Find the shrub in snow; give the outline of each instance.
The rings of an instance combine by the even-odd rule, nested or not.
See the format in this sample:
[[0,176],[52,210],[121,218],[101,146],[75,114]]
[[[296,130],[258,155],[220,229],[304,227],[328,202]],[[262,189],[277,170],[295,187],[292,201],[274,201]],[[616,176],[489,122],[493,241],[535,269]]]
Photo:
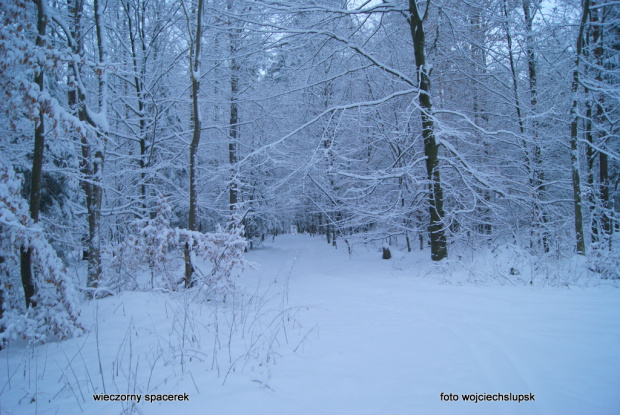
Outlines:
[[593,242],[588,260],[589,269],[599,274],[600,274],[603,279],[620,279],[620,252],[607,249],[603,244]]
[[170,228],[170,219],[172,215],[172,210],[169,204],[160,195],[156,217],[152,219],[139,219],[134,221],[129,225],[132,232],[118,248],[113,253],[114,257],[112,261],[112,273],[108,272],[106,285],[110,288],[119,289],[122,285],[134,289],[138,287],[135,276],[128,274],[143,266],[147,266],[151,274],[150,284],[152,289],[156,286],[170,290],[174,290],[177,284],[174,274],[169,272],[171,259],[169,254],[170,250],[178,246],[178,239],[175,229]]
[[[218,292],[227,291],[234,286],[233,279],[237,276],[244,266],[243,254],[246,246],[243,227],[239,215],[234,212],[224,229],[218,225],[215,232],[205,233],[170,227],[172,210],[165,198],[159,197],[157,213],[154,219],[138,219],[131,224],[132,234],[128,236],[122,244],[114,250],[111,271],[107,283],[109,287],[118,289],[122,286],[135,289],[139,286],[134,275],[129,273],[147,266],[150,272],[150,286],[175,291],[182,281],[180,269],[173,264],[181,258],[186,244],[190,247],[193,267],[196,275],[193,276],[194,285],[206,286],[210,292]],[[197,258],[211,267],[209,270],[200,268]]]
[[[234,277],[237,277],[245,265],[243,257],[246,246],[246,241],[244,237],[244,230],[239,214],[235,211],[228,221],[225,229],[218,225],[214,233],[203,233],[177,229],[182,247],[187,243],[192,247],[192,254],[213,266],[209,272],[203,272],[198,268],[198,275],[194,277],[194,282],[206,287],[212,293],[219,295],[224,295],[234,287]],[[197,263],[192,259],[193,264]]]
[[[21,179],[7,163],[0,157],[0,235],[0,291],[2,298],[2,309],[0,342],[21,337],[34,342],[44,342],[51,336],[62,338],[74,337],[82,333],[83,329],[79,321],[79,313],[78,300],[73,285],[66,273],[62,263],[45,237],[42,228],[33,222],[28,213],[27,202],[20,196]],[[32,250],[32,260],[35,284],[34,307],[26,308],[24,295],[19,272],[19,258],[22,247]]]

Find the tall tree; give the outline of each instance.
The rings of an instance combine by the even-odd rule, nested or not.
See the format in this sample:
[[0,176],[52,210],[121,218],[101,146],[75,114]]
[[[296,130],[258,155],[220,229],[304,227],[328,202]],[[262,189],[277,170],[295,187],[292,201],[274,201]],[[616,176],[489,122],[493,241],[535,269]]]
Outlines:
[[237,170],[238,154],[237,143],[239,132],[239,104],[238,100],[240,67],[237,56],[239,49],[240,37],[242,29],[239,22],[234,22],[229,15],[233,12],[233,0],[228,0],[227,4],[228,18],[228,35],[230,59],[230,87],[229,130],[229,137],[228,152],[230,168],[229,199],[229,204],[230,210],[235,210],[238,200],[238,186],[237,182],[238,178]]
[[[79,308],[72,281],[68,276],[64,265],[48,240],[54,234],[46,232],[41,218],[46,212],[42,209],[45,183],[44,154],[48,148],[53,148],[59,140],[46,140],[46,135],[57,139],[61,130],[75,126],[75,120],[64,111],[48,86],[47,77],[60,73],[59,62],[68,56],[50,40],[47,30],[50,14],[46,0],[33,2],[18,0],[0,3],[0,90],[8,103],[3,112],[2,123],[7,127],[0,141],[0,235],[0,303],[0,344],[19,336],[35,342],[47,340],[48,336],[68,337],[79,334],[82,329],[79,323]],[[21,174],[15,174],[16,169],[30,175],[28,185],[24,186]],[[34,131],[34,151],[30,148]]]
[[147,125],[148,121],[147,108],[146,74],[147,44],[146,33],[147,9],[145,0],[141,0],[132,4],[127,0],[123,0],[122,5],[128,27],[132,68],[133,72],[133,85],[137,102],[138,129],[137,136],[139,143],[140,155],[138,161],[140,169],[140,198],[142,210],[142,214],[145,216],[148,210],[147,201],[147,175],[146,170],[148,166],[148,152]]
[[[44,111],[40,106],[38,118],[35,122],[34,145],[30,191],[30,215],[34,223],[38,223],[39,218],[41,195],[41,185],[43,162],[45,143],[45,128]],[[24,246],[21,251],[21,275],[27,308],[37,306],[33,300],[36,290],[32,273],[32,248]],[[37,37],[35,42],[36,48],[44,48],[46,44],[46,30],[48,22],[47,0],[36,0],[37,12]],[[35,74],[35,83],[39,88],[40,94],[45,92],[45,66],[41,61]]]
[[[590,0],[589,24],[584,45],[584,57],[587,63],[584,72],[584,84],[586,95],[586,125],[588,168],[588,183],[590,187],[590,207],[592,215],[592,240],[611,246],[613,228],[612,219],[611,183],[609,169],[610,144],[614,135],[613,120],[615,111],[606,101],[614,101],[614,87],[610,85],[613,80],[614,65],[610,57],[619,52],[608,46],[609,38],[613,39],[618,36],[618,13],[613,12],[610,5]],[[594,181],[596,161],[598,164],[598,184]]]
[[420,9],[416,0],[409,0],[409,12],[408,21],[410,26],[414,49],[414,53],[420,91],[418,98],[421,111],[422,125],[422,132],[424,139],[424,150],[426,158],[426,167],[429,185],[430,221],[429,229],[431,245],[431,257],[435,262],[447,258],[447,242],[445,233],[443,201],[443,192],[441,184],[439,165],[439,146],[435,138],[434,119],[431,95],[431,81],[430,77],[431,67],[426,61],[426,45],[424,23],[428,15],[431,2],[426,2],[424,13],[420,13]]
[[[196,183],[197,179],[197,154],[201,136],[201,123],[199,99],[201,74],[200,70],[201,66],[202,18],[204,4],[204,0],[198,0],[196,10],[193,5],[188,8],[184,0],[182,4],[186,18],[189,41],[189,72],[191,84],[192,118],[193,130],[192,137],[189,149],[189,205],[188,228],[191,231],[197,231],[197,218],[198,202],[197,187]],[[193,267],[191,261],[191,248],[187,242],[185,245],[185,286],[189,288],[192,284]]]
[[578,124],[579,120],[578,109],[579,103],[578,92],[580,84],[580,69],[584,38],[584,34],[588,19],[588,15],[590,10],[590,4],[589,0],[584,0],[582,6],[582,13],[576,45],[575,67],[573,73],[573,81],[572,85],[573,101],[571,109],[570,144],[571,171],[572,175],[574,211],[574,221],[576,244],[576,249],[578,254],[585,255],[585,241],[583,227],[582,200],[581,189],[581,181],[579,159],[578,134]]
[[531,130],[530,138],[531,144],[530,181],[533,197],[534,213],[533,232],[536,236],[540,236],[543,248],[545,252],[549,252],[548,239],[548,231],[545,226],[548,220],[543,201],[543,197],[546,188],[545,179],[542,162],[542,155],[538,117],[538,78],[537,61],[535,47],[535,36],[533,26],[535,15],[537,8],[532,9],[532,0],[522,0],[522,7],[524,15],[526,35],[525,38],[525,45],[528,70],[528,79],[529,83]]

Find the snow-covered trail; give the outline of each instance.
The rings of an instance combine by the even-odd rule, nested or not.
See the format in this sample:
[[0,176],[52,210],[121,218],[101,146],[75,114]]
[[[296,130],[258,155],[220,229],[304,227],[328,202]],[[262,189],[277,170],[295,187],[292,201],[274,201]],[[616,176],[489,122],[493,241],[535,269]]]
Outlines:
[[[196,300],[196,292],[128,292],[83,304],[83,316],[88,333],[80,338],[50,343],[30,349],[18,341],[0,352],[0,414],[138,414],[289,415],[539,414],[620,414],[620,289],[611,286],[558,288],[516,285],[457,285],[453,270],[430,263],[428,252],[405,254],[396,251],[392,260],[382,260],[379,250],[356,246],[350,259],[342,242],[336,251],[322,239],[301,235],[283,235],[248,253],[247,258],[257,264],[257,270],[248,270],[238,279],[238,285],[263,296],[264,302],[253,303],[259,310],[246,319],[261,330],[231,331],[231,306]],[[189,402],[100,402],[92,396],[103,394],[188,394]],[[464,402],[461,394],[534,395],[534,402]],[[236,365],[230,363],[260,351],[250,346],[263,329],[277,364],[263,365],[265,354]],[[302,312],[290,314],[300,322],[272,336],[270,322],[277,321],[287,308]],[[441,393],[460,397],[458,401],[441,401]]]
[[[207,407],[219,414],[260,414],[382,414],[448,413],[620,414],[620,296],[617,289],[587,288],[477,287],[440,284],[433,278],[420,278],[416,254],[389,261],[380,260],[380,253],[357,248],[351,261],[342,247],[336,252],[319,238],[286,235],[249,254],[249,259],[259,264],[263,278],[285,280],[289,273],[289,304],[310,306],[302,318],[309,325],[318,324],[298,351],[279,360],[265,389],[244,388],[236,381],[211,391]],[[461,394],[534,394],[535,402],[463,402]],[[459,402],[440,400],[442,393],[459,395]],[[247,283],[256,276],[250,273],[243,279]]]

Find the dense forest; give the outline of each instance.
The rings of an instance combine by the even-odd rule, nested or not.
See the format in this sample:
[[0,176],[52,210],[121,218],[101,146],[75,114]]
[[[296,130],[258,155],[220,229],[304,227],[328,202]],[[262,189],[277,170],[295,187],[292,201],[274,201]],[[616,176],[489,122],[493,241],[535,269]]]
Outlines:
[[[325,238],[335,249],[346,250],[359,243],[402,241],[406,251],[426,250],[434,262],[452,258],[451,247],[460,244],[474,249],[496,241],[513,244],[539,258],[583,255],[600,278],[619,278],[620,260],[614,240],[620,213],[620,2],[609,0],[391,0],[375,1],[327,0],[0,0],[0,58],[0,263],[3,339],[21,336],[38,341],[50,336],[70,337],[80,333],[79,297],[97,298],[126,289],[155,287],[175,291],[206,283],[212,290],[224,290],[243,262],[244,251],[291,229]],[[131,273],[139,267],[149,270],[150,282],[141,286]],[[197,267],[198,258],[211,265],[210,270]]]

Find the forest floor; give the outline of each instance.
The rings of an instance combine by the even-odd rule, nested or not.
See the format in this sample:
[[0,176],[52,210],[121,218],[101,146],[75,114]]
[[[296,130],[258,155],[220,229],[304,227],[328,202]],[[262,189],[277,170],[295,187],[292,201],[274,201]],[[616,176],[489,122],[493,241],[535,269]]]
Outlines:
[[[506,249],[487,250],[468,258],[453,249],[453,256],[461,255],[461,261],[432,264],[428,252],[405,253],[393,247],[393,259],[382,260],[379,248],[357,245],[350,256],[342,240],[336,251],[321,238],[302,235],[283,235],[248,253],[247,258],[256,265],[237,280],[240,294],[228,296],[226,303],[198,301],[193,293],[130,292],[83,304],[83,319],[88,332],[83,337],[31,347],[17,340],[0,353],[0,414],[167,414],[182,410],[184,414],[252,415],[369,414],[620,414],[620,290],[616,281],[604,281],[582,271],[578,260],[569,259],[559,274],[524,261],[521,254]],[[491,399],[517,398],[523,401],[465,401],[463,395],[489,394]],[[149,402],[156,395],[174,402]],[[97,401],[116,398],[130,400],[122,402]]]

